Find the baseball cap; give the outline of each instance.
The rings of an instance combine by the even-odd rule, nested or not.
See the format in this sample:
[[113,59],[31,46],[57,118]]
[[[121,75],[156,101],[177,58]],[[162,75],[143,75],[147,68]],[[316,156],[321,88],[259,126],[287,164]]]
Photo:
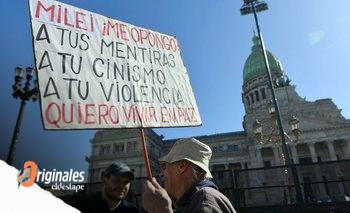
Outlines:
[[130,180],[134,180],[135,178],[134,174],[126,164],[122,163],[114,162],[116,163],[113,163],[109,166],[107,168],[103,174],[103,176],[118,175],[125,175],[125,174],[129,176]]
[[175,143],[168,154],[164,156],[159,159],[160,162],[165,162],[172,163],[181,160],[187,160],[203,169],[206,173],[206,178],[212,178],[211,171],[210,173],[209,166],[209,161],[212,155],[212,153],[211,148],[207,145],[194,138],[185,138],[177,141]]

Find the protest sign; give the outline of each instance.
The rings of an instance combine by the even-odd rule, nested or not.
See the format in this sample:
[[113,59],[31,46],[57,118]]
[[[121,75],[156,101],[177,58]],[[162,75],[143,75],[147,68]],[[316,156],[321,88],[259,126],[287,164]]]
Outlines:
[[139,27],[59,2],[50,0],[29,0],[34,48],[36,67],[39,84],[41,110],[43,122],[45,129],[88,129],[111,128],[164,127],[189,126],[197,126],[202,124],[186,68],[183,63],[178,42],[175,37]]

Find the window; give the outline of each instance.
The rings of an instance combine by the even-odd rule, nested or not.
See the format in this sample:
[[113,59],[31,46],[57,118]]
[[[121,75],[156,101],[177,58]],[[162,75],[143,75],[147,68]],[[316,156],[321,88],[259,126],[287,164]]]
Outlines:
[[251,102],[253,105],[254,103],[254,98],[252,93],[248,96],[250,96]]
[[103,155],[104,153],[104,146],[101,145],[99,151],[99,155]]
[[249,96],[246,96],[246,101],[249,106],[250,104]]
[[219,164],[217,165],[213,165],[212,171],[213,169],[214,174],[216,174],[218,179],[222,179],[224,178],[224,174],[225,166],[223,164]]
[[224,148],[222,146],[218,146],[216,150],[216,152],[224,152]]
[[218,153],[223,152],[223,147],[221,146],[216,146],[218,147],[213,147],[213,152],[214,152]]
[[223,179],[224,177],[223,171],[219,171],[218,173],[218,177],[219,179]]
[[98,153],[99,149],[98,151],[98,146],[95,145],[94,147],[93,145],[94,155],[98,155],[99,151]]
[[264,161],[264,167],[271,167],[271,161]]
[[128,151],[133,151],[133,142],[128,142],[127,145],[127,151],[130,152]]
[[259,95],[258,91],[255,91],[255,94],[257,102],[260,101]]
[[265,88],[263,88],[259,91],[261,91],[262,99],[266,99],[266,97]]
[[110,150],[110,145],[106,145],[104,152],[105,151],[104,153],[106,154],[109,154]]
[[228,151],[234,152],[239,150],[239,149],[238,145],[228,145]]
[[114,144],[113,149],[113,153],[119,153],[124,151],[124,145],[122,144]]
[[302,157],[304,158],[299,158],[299,163],[301,164],[305,164],[312,163],[312,158],[310,157]]

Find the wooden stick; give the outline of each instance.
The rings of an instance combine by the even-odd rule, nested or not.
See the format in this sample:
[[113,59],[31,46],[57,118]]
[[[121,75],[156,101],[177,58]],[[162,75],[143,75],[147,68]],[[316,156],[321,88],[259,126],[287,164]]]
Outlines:
[[148,155],[148,154],[145,138],[144,132],[144,128],[141,127],[140,129],[141,141],[142,148],[143,154],[144,159],[146,168],[147,176],[148,180],[151,181],[152,177],[151,169],[149,160]]

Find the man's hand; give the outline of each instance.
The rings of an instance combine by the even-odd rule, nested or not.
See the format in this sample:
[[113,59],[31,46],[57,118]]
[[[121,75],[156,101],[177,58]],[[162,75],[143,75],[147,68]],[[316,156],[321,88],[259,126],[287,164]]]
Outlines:
[[151,182],[147,180],[145,186],[145,188],[143,198],[143,207],[150,213],[171,213],[173,212],[172,207],[172,203],[170,198],[165,189],[160,186],[154,177],[153,177],[151,181]]

